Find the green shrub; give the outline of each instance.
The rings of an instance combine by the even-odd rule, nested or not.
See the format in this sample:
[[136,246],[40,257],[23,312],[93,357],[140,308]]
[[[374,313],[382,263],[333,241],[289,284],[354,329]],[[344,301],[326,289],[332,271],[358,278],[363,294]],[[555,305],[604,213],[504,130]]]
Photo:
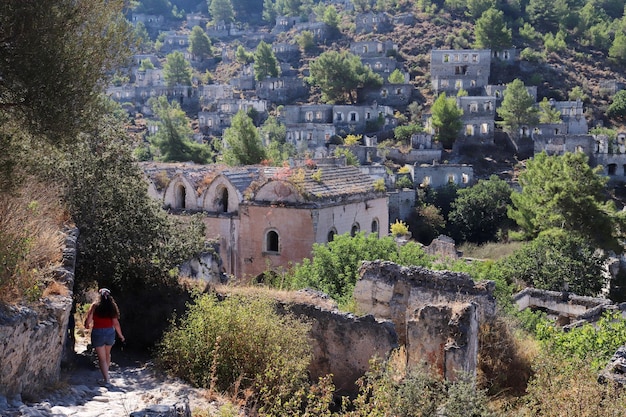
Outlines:
[[336,235],[333,240],[327,244],[313,244],[313,259],[305,258],[302,263],[295,266],[290,275],[291,288],[295,289],[307,287],[317,289],[326,293],[343,307],[349,306],[354,286],[358,278],[358,268],[363,260],[387,260],[406,265],[430,266],[432,260],[417,243],[411,242],[399,247],[391,236],[379,238],[374,233],[366,235],[362,232],[352,237],[348,234]]
[[585,360],[597,371],[603,367],[619,347],[626,344],[626,320],[618,313],[612,313],[606,312],[598,322],[593,325],[588,323],[580,327],[574,328],[566,332],[556,327],[552,323],[545,321],[537,324],[536,336],[546,345],[546,350],[563,358]]
[[250,389],[255,393],[252,399],[268,409],[284,403],[306,384],[306,370],[310,362],[311,352],[307,337],[310,326],[291,315],[280,315],[276,313],[274,303],[266,298],[258,297],[230,296],[219,302],[214,296],[205,294],[197,297],[187,314],[178,325],[172,327],[166,332],[158,350],[158,363],[176,376],[185,379],[197,386],[224,391],[235,390],[234,395]]

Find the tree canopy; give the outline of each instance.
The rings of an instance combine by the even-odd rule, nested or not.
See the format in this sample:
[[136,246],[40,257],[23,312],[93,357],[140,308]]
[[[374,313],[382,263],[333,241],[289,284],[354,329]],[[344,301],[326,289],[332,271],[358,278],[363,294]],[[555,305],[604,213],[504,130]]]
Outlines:
[[189,52],[197,59],[201,61],[211,56],[212,55],[211,42],[209,38],[200,26],[194,26],[189,37]]
[[160,152],[159,160],[166,162],[183,162],[192,161],[198,163],[208,163],[212,158],[212,153],[209,146],[192,141],[193,132],[188,119],[178,103],[175,101],[169,103],[166,96],[164,96],[150,98],[149,103],[158,119],[157,123],[158,129],[151,140],[152,144],[156,146]]
[[255,79],[258,81],[270,77],[278,77],[280,74],[280,67],[277,59],[269,44],[262,41],[257,46],[254,56],[254,69]]
[[209,12],[214,23],[222,22],[227,23],[231,23],[234,19],[235,13],[232,2],[231,0],[209,0]]
[[514,192],[511,196],[513,205],[509,210],[509,215],[519,226],[527,238],[535,238],[540,232],[554,228],[575,232],[591,241],[598,247],[609,249],[620,249],[620,244],[617,240],[621,233],[621,220],[617,215],[611,202],[605,202],[605,186],[608,178],[598,175],[602,167],[591,168],[587,162],[587,156],[583,153],[567,153],[561,156],[549,156],[543,151],[527,162],[526,170],[519,175],[520,192]]
[[568,290],[578,295],[591,296],[597,296],[602,288],[604,280],[602,272],[603,268],[604,256],[598,252],[592,242],[576,233],[562,229],[549,229],[539,234],[535,240],[527,243],[500,264],[500,270],[508,281],[520,280],[530,286],[547,290],[556,291]]
[[0,117],[9,117],[31,132],[56,143],[63,140],[74,140],[76,134],[88,120],[96,118],[99,96],[117,68],[129,58],[133,44],[131,27],[123,15],[125,1],[121,0],[102,1],[80,0],[48,0],[44,2],[17,0],[3,0],[0,5]]
[[432,119],[432,124],[436,133],[436,137],[442,144],[446,148],[450,149],[455,141],[462,126],[461,117],[464,111],[458,107],[454,97],[447,98],[445,92],[440,94],[431,107]]
[[452,204],[452,210],[449,215],[450,228],[454,230],[455,241],[467,241],[480,244],[490,241],[495,241],[499,230],[510,228],[511,222],[507,214],[508,207],[511,202],[510,196],[512,191],[507,183],[493,174],[488,180],[481,180],[472,187],[458,190],[457,197]]
[[504,20],[504,15],[502,11],[494,8],[490,8],[484,12],[476,22],[474,32],[476,40],[473,47],[495,50],[501,50],[511,46],[512,38],[512,32],[507,26]]
[[360,87],[369,86],[378,86],[382,85],[382,78],[362,63],[359,57],[346,51],[339,52],[335,51],[327,51],[319,55],[310,65],[310,76],[307,78],[309,83],[320,88],[322,93],[322,100],[327,103],[344,102],[354,102],[356,99],[356,89]]
[[501,105],[497,110],[498,115],[503,119],[500,123],[509,134],[516,139],[520,137],[520,129],[524,126],[535,126],[538,122],[538,110],[535,106],[535,99],[527,90],[523,82],[519,79],[516,79],[507,85],[504,94],[504,98]]
[[611,118],[617,120],[622,120],[626,119],[626,90],[620,90],[613,96],[612,101],[607,110],[607,115]]
[[227,128],[224,132],[223,138],[226,146],[223,155],[224,161],[230,165],[246,165],[257,164],[267,158],[266,151],[264,147],[259,133],[252,120],[244,110],[240,110],[232,119],[231,127]]
[[185,86],[191,85],[192,69],[190,63],[185,58],[182,52],[176,51],[167,55],[163,70],[165,80],[168,86],[187,85]]

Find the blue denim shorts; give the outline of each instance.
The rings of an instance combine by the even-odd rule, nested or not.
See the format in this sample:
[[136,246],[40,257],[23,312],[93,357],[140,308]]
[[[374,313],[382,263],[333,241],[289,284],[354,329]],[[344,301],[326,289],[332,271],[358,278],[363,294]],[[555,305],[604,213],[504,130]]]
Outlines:
[[106,345],[112,346],[115,342],[115,330],[112,326],[111,328],[100,328],[92,329],[91,336],[91,341],[92,347],[100,347]]

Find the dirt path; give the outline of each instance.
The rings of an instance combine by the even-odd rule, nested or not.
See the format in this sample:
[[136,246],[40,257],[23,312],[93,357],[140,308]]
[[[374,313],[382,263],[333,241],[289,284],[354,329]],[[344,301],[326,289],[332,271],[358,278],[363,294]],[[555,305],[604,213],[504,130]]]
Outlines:
[[133,412],[143,410],[151,406],[167,406],[189,404],[191,410],[204,416],[216,415],[218,406],[207,399],[205,391],[194,388],[182,381],[169,378],[156,370],[148,357],[118,350],[113,351],[112,356],[111,385],[107,387],[100,386],[97,381],[101,378],[95,355],[86,349],[85,340],[77,340],[76,360],[72,367],[62,371],[59,384],[32,402],[22,399],[10,399],[4,406],[0,402],[0,415],[4,417],[26,416],[31,417],[115,417],[128,416]]

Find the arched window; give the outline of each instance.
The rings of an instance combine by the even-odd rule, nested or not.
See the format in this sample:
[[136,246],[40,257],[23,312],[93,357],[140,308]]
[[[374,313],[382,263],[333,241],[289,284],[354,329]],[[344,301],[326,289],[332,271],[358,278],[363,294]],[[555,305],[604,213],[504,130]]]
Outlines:
[[379,231],[379,224],[378,219],[373,219],[371,225],[371,232],[377,235],[378,237]]
[[328,233],[327,237],[327,241],[330,242],[332,242],[336,234],[336,231],[333,227]]
[[222,212],[226,213],[227,211],[228,213],[228,202],[229,194],[227,188],[224,187],[222,190],[221,194],[221,198]]
[[186,197],[186,190],[184,185],[182,184],[178,184],[176,189],[175,200],[175,204],[176,208],[183,209],[185,209]]
[[267,232],[265,241],[266,243],[266,251],[269,252],[276,252],[276,253],[280,252],[279,240],[279,236],[277,232],[275,230],[271,230]]
[[351,232],[350,231],[351,235],[353,237],[360,231],[360,227],[359,223],[355,223],[352,225]]

